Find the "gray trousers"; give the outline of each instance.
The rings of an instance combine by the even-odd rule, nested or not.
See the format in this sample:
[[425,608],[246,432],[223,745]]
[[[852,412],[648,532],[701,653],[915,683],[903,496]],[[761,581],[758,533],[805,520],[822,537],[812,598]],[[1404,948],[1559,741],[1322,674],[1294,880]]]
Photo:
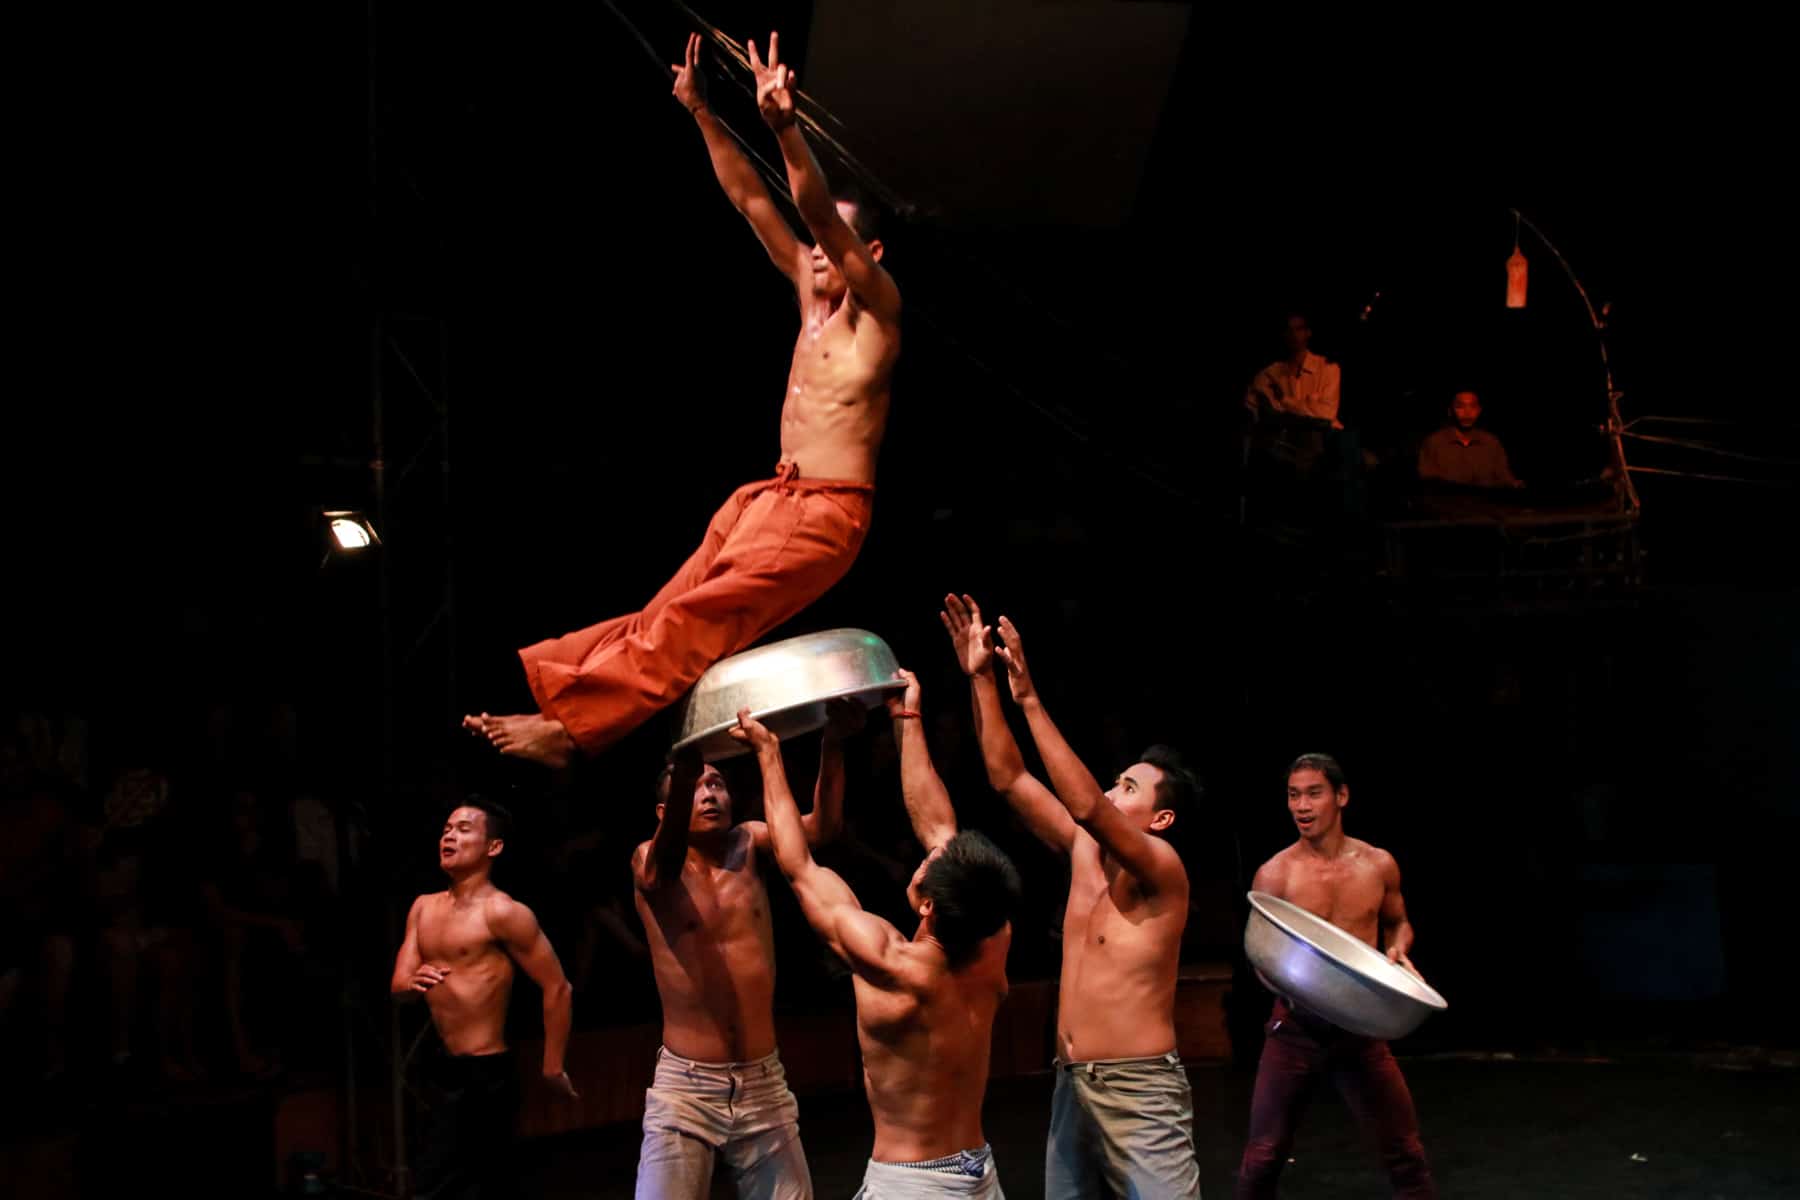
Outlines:
[[679,1057],[662,1048],[646,1103],[635,1193],[636,1200],[707,1200],[716,1159],[723,1159],[730,1169],[740,1200],[813,1200],[812,1183],[797,1128],[798,1110],[776,1053],[751,1063],[703,1063]]
[[1177,1053],[1147,1058],[1066,1063],[1058,1061],[1045,1171],[1046,1200],[1103,1200],[1117,1196],[1129,1200],[1199,1200],[1200,1185],[1193,1130],[1194,1114],[1189,1084]]

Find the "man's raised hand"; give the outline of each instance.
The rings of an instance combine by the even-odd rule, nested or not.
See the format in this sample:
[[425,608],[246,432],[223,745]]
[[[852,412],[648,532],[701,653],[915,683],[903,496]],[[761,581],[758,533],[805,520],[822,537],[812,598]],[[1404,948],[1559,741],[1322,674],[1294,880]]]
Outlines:
[[920,715],[921,688],[917,676],[912,672],[903,668],[897,671],[896,677],[906,684],[904,692],[900,695],[889,694],[885,700],[885,707],[893,719],[916,718]]
[[1007,669],[1010,690],[1015,702],[1022,704],[1035,694],[1035,687],[1030,675],[1019,633],[1009,618],[1002,615],[1000,619],[1000,643],[993,652],[1001,658]]
[[791,90],[796,81],[795,72],[779,63],[778,33],[771,32],[769,42],[769,55],[766,65],[761,58],[754,40],[749,41],[747,47],[749,59],[756,82],[756,97],[759,111],[767,124],[778,133],[794,123],[794,104]]
[[761,752],[777,748],[780,742],[775,734],[750,714],[748,707],[739,710],[738,725],[729,729],[729,734],[732,738],[750,745],[754,750]]
[[983,624],[979,606],[968,596],[949,594],[945,598],[940,620],[950,637],[958,662],[965,674],[973,677],[991,666],[992,652],[990,642],[992,628]]
[[705,76],[701,66],[700,59],[703,43],[699,33],[691,33],[687,43],[684,62],[680,64],[672,64],[671,69],[674,73],[673,93],[679,102],[692,113],[696,113],[707,105]]

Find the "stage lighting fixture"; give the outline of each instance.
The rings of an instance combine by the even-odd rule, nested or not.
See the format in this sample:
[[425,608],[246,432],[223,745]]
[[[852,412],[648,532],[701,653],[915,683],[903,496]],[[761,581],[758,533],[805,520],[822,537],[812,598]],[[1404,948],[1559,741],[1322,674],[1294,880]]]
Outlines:
[[348,510],[327,510],[321,514],[325,521],[332,551],[354,554],[382,544],[380,539],[371,523],[359,512]]

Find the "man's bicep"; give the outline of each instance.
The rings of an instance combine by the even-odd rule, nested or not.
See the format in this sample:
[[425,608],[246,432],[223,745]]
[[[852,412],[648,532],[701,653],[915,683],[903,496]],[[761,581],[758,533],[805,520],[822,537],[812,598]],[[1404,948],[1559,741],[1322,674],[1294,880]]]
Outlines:
[[844,906],[835,910],[830,939],[834,948],[855,972],[876,980],[889,979],[893,973],[895,952],[904,939],[893,925],[884,919],[861,909]]
[[543,989],[564,981],[565,977],[560,960],[549,939],[533,917],[531,934],[524,939],[522,947],[515,952],[515,959],[528,976]]
[[396,955],[396,972],[410,975],[423,963],[419,947],[418,925],[421,900],[416,900],[409,911],[402,943]]
[[508,900],[496,910],[491,910],[491,929],[500,939],[509,954],[530,977],[541,985],[553,981],[561,975],[560,964],[550,943],[534,913],[528,906],[513,900]]
[[1080,828],[1067,808],[1048,787],[1027,772],[1022,771],[1005,789],[1005,796],[1033,833],[1051,848],[1063,853],[1070,853]]
[[790,877],[790,884],[809,920],[822,935],[829,935],[839,909],[861,910],[860,902],[844,879],[834,871],[809,858],[801,871]]
[[514,953],[524,953],[541,933],[535,914],[526,906],[509,898],[496,898],[490,900],[487,912],[490,932],[497,937]]
[[1401,889],[1401,881],[1400,872],[1396,861],[1389,854],[1382,870],[1384,889],[1382,916],[1391,923],[1405,920],[1405,909]]
[[1165,840],[1139,827],[1109,800],[1103,797],[1087,827],[1096,840],[1148,890],[1161,892],[1185,887],[1186,877],[1178,856]]
[[815,232],[821,247],[843,276],[847,287],[863,308],[884,324],[898,321],[900,303],[899,291],[892,278],[875,257],[873,252],[855,231],[834,209],[829,224]]
[[1388,925],[1397,925],[1407,920],[1403,898],[1397,887],[1386,892],[1381,910],[1381,920]]
[[755,197],[746,203],[742,214],[764,248],[774,266],[798,288],[802,279],[806,252],[799,238],[795,235],[773,200],[766,193]]

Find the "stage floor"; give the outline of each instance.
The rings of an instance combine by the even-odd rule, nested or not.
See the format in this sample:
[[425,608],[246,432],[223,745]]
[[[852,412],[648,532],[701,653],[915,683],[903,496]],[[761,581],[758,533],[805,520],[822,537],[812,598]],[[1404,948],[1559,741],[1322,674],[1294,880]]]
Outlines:
[[[1735,1071],[1703,1067],[1677,1059],[1608,1064],[1408,1059],[1401,1061],[1419,1108],[1424,1139],[1442,1195],[1467,1200],[1498,1198],[1745,1200],[1800,1197],[1800,1070]],[[1284,1198],[1378,1198],[1390,1194],[1372,1154],[1364,1149],[1345,1107],[1326,1084],[1313,1101],[1281,1185]],[[537,1141],[525,1147],[521,1165],[526,1196],[605,1198],[632,1196],[638,1130],[614,1127]],[[1042,1157],[1052,1079],[1047,1075],[997,1082],[988,1093],[985,1122],[1008,1200],[1042,1197]],[[848,1197],[856,1190],[872,1136],[864,1099],[843,1094],[802,1099],[802,1131],[819,1198]],[[1251,1074],[1223,1068],[1191,1069],[1204,1196],[1230,1197],[1247,1119]],[[731,1196],[729,1185],[716,1178],[714,1196]]]

